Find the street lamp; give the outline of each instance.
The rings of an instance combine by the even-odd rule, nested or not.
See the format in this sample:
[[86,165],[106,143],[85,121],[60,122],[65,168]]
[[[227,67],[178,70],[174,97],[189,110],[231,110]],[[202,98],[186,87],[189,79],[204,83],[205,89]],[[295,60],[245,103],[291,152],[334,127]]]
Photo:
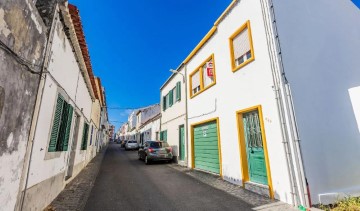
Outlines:
[[[174,74],[180,74],[183,78],[183,83],[187,82],[185,81],[185,77],[184,74],[181,73],[176,70],[170,69],[171,70],[168,70]],[[185,85],[186,85],[186,84],[185,83]],[[186,88],[186,87],[185,86],[185,88]]]
[[[186,77],[187,71],[186,64],[182,63],[177,69],[177,70],[170,69],[169,71],[173,73],[174,74],[180,74],[183,78],[183,82],[185,86],[185,130],[186,128],[185,132],[186,136],[185,138],[186,146],[186,159],[185,157],[186,166],[188,166],[188,157],[189,153],[188,146],[188,111],[187,94],[187,82]],[[178,70],[182,68],[180,67],[184,67],[185,71],[185,75],[179,72]]]

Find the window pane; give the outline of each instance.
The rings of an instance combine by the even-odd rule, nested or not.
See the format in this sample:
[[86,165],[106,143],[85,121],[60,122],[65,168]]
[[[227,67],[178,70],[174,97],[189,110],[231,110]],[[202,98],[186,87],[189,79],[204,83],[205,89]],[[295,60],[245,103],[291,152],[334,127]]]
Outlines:
[[214,70],[213,61],[212,59],[210,60],[206,63],[205,64],[202,68],[204,84],[204,87],[208,87],[206,86],[211,85],[214,81]]
[[200,73],[198,70],[192,77],[191,79],[192,87],[193,90],[192,91],[193,94],[197,93],[200,89]]
[[248,34],[248,29],[246,28],[236,36],[233,40],[234,58],[236,62],[237,66],[238,65],[242,63],[249,58],[244,58],[245,54],[250,51],[250,42]]

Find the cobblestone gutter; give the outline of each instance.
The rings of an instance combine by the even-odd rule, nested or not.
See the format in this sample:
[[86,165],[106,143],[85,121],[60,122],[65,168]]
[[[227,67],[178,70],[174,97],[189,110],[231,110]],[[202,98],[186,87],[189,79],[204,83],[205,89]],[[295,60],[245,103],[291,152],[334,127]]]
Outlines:
[[95,183],[96,178],[100,169],[103,158],[106,152],[106,146],[98,154],[70,183],[66,185],[65,189],[61,192],[45,210],[46,211],[62,211],[75,210],[73,211],[83,210],[85,206],[90,193]]

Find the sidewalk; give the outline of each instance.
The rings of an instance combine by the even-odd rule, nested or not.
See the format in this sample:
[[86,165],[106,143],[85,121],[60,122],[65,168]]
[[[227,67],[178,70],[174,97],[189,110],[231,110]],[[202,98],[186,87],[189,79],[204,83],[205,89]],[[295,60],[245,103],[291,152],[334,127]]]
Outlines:
[[239,186],[223,180],[218,176],[190,169],[176,164],[173,164],[168,166],[186,174],[204,183],[221,190],[230,194],[254,206],[253,210],[262,211],[294,211],[298,210],[290,205],[276,200],[272,200],[268,198],[252,192],[245,189]]
[[65,211],[74,210],[79,211],[83,210],[85,206],[90,193],[93,187],[98,173],[104,156],[106,151],[107,147],[104,147],[82,171],[75,177],[53,201],[44,211]]

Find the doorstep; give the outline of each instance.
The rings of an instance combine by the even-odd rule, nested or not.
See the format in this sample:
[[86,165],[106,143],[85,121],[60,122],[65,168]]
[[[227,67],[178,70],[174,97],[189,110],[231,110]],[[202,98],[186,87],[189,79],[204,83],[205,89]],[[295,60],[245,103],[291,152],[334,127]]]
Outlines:
[[263,196],[265,196],[269,198],[270,198],[269,191],[269,187],[266,185],[256,183],[249,181],[248,181],[244,183],[244,188],[248,190]]

